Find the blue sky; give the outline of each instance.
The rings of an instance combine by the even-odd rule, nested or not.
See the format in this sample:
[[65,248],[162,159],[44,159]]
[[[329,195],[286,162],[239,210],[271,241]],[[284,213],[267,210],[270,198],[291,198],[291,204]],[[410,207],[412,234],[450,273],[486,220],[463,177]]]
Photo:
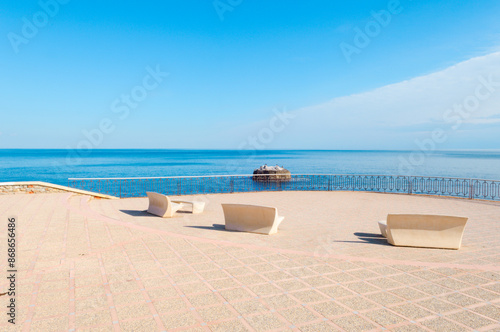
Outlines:
[[[500,136],[500,89],[495,84],[481,88],[482,80],[500,83],[500,2],[494,0],[474,1],[279,1],[220,0],[214,1],[124,1],[120,2],[43,0],[1,2],[0,7],[1,100],[0,148],[59,148],[82,149],[102,148],[307,149],[415,149],[438,129],[446,132],[446,140],[433,141],[438,149],[496,149]],[[453,111],[453,105],[470,102],[478,88],[490,93],[472,111],[460,114]],[[134,93],[141,97],[127,105],[121,97]],[[345,57],[345,45],[356,48],[356,52]],[[290,115],[283,120],[275,114],[285,111]],[[379,22],[372,13],[381,14]],[[156,71],[157,80],[149,76]]]

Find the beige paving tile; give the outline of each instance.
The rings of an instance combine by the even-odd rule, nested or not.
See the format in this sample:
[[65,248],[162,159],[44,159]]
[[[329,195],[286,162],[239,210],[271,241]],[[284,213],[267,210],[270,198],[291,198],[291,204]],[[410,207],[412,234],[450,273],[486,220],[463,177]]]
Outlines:
[[333,323],[339,326],[346,331],[366,331],[374,329],[376,326],[357,315],[349,315],[331,320]]
[[279,311],[280,314],[288,321],[295,325],[300,324],[311,322],[318,319],[320,317],[315,316],[312,312],[303,307],[294,307],[296,308],[292,308]]
[[408,287],[404,287],[406,288],[401,288],[394,290],[389,291],[399,297],[401,297],[407,300],[415,300],[425,298],[429,296],[429,295],[415,289]]
[[170,282],[168,281],[167,277],[163,276],[164,277],[151,278],[143,279],[142,282],[144,286],[146,289],[153,288],[157,288],[170,286]]
[[473,285],[477,285],[477,286],[486,284],[490,282],[491,282],[491,280],[477,276],[478,275],[469,274],[465,274],[463,275],[455,276],[454,278],[460,281]]
[[497,299],[498,299],[498,294],[495,293],[481,288],[475,288],[471,289],[462,291],[462,294],[486,301],[491,301]]
[[443,286],[452,290],[460,290],[471,287],[469,284],[468,284],[452,278],[444,278],[446,279],[442,279],[435,281],[435,282]]
[[300,303],[305,303],[318,302],[328,300],[328,297],[314,290],[305,290],[303,291],[299,291],[290,293],[290,295],[297,299]]
[[275,282],[275,285],[281,288],[285,291],[289,292],[298,290],[302,290],[310,287],[309,286],[309,285],[302,282],[298,280],[288,280],[284,281],[281,281]]
[[76,325],[81,327],[99,325],[108,325],[112,323],[112,318],[109,310],[102,310],[98,311],[90,312],[76,315]]
[[365,282],[355,282],[353,283],[349,283],[345,284],[345,287],[356,293],[363,294],[378,291],[379,289]]
[[483,317],[473,312],[464,310],[457,313],[451,314],[444,316],[448,319],[455,321],[472,328],[477,329],[491,325],[497,323],[494,321]]
[[[185,284],[188,283],[198,282],[201,280],[199,276],[191,272],[190,273],[184,274],[179,274],[171,275],[173,282],[179,285]],[[203,271],[206,272],[212,272],[210,271]],[[216,271],[219,272],[221,271]]]
[[358,311],[376,308],[378,305],[369,301],[368,301],[364,298],[359,296],[355,296],[353,297],[336,299],[338,302],[353,310],[354,311]]
[[182,298],[178,297],[177,298],[173,298],[154,300],[153,303],[154,306],[159,313],[164,313],[176,311],[180,311],[188,309],[186,302],[182,299]]
[[416,324],[413,324],[409,323],[411,324],[391,328],[391,331],[400,332],[425,332],[429,331],[429,330]]
[[[252,269],[255,271],[260,273],[273,272],[277,271],[277,268],[270,264],[266,263],[262,263],[262,264],[251,265],[251,269]],[[263,261],[262,259],[261,262]],[[243,262],[245,263],[244,260]]]
[[245,285],[249,286],[258,284],[262,284],[267,282],[264,278],[256,274],[254,274],[252,275],[240,276],[236,277],[239,282]]
[[481,287],[486,290],[495,292],[499,294],[500,294],[500,281],[498,282],[493,284],[483,285]]
[[356,295],[355,294],[355,293],[339,285],[338,286],[334,286],[324,287],[318,288],[318,290],[326,295],[336,299],[339,298]]
[[151,313],[148,306],[147,306],[146,302],[141,302],[143,303],[135,303],[130,305],[124,306],[116,307],[117,314],[119,319],[122,320],[133,318],[141,318],[145,316],[149,316],[152,314]]
[[[87,328],[81,328],[77,331],[92,332],[110,332],[114,331],[112,324],[107,326],[103,326]],[[148,326],[145,324],[140,324],[140,326]],[[136,330],[139,328],[135,327],[135,331]],[[127,331],[131,331],[130,329]],[[123,330],[125,330],[124,328]]]
[[464,307],[468,306],[481,302],[481,300],[459,293],[450,293],[452,294],[447,294],[440,297],[438,297],[459,306]]
[[353,276],[358,279],[366,279],[375,278],[379,277],[379,274],[373,272],[367,269],[360,269],[362,270],[358,270],[348,271],[348,274]]
[[209,283],[213,288],[219,290],[238,287],[241,285],[239,283],[232,278],[226,278],[224,279],[213,280],[209,281]]
[[277,281],[289,279],[294,277],[293,276],[283,271],[274,271],[272,272],[267,272],[262,274],[265,278],[271,281]]
[[323,274],[329,274],[337,272],[339,272],[339,269],[332,266],[333,265],[325,264],[321,264],[319,265],[318,265],[310,267],[310,269],[318,273]]
[[210,280],[226,278],[229,276],[223,271],[221,270],[210,270],[208,271],[203,271],[197,272],[201,275],[200,276],[206,280]]
[[266,314],[250,316],[245,318],[249,325],[253,327],[256,331],[265,331],[277,329],[286,327],[286,323],[279,319],[278,315],[271,313]]
[[396,281],[389,278],[381,278],[371,279],[366,282],[373,285],[381,289],[388,289],[401,287],[404,285],[401,283]]
[[301,278],[318,275],[317,274],[317,273],[310,269],[306,267],[296,267],[298,268],[288,269],[286,271],[293,276]]
[[412,303],[407,303],[409,304],[398,305],[390,308],[391,310],[396,312],[405,317],[409,320],[414,320],[434,315],[431,312],[416,305]]
[[255,299],[250,299],[252,300],[246,300],[239,302],[232,303],[232,305],[240,314],[244,315],[262,312],[267,310],[267,309],[262,303]]
[[214,332],[224,332],[228,331],[241,332],[251,331],[239,320],[232,320],[230,321],[224,322],[212,325],[210,325],[210,330]]
[[157,325],[154,319],[152,318],[143,318],[145,319],[140,319],[120,322],[120,327],[122,331],[127,331],[131,332],[140,331],[154,331],[158,330]]
[[207,294],[192,295],[188,295],[187,297],[191,304],[195,306],[195,307],[199,307],[211,305],[221,304],[222,300],[218,298],[215,294],[211,293],[205,293]]
[[138,302],[144,302],[145,300],[144,295],[139,291],[135,292],[129,292],[123,293],[113,294],[112,298],[115,306],[120,306]]
[[329,279],[322,276],[315,276],[313,277],[303,278],[302,281],[312,286],[313,287],[318,287],[330,285],[332,284],[332,281]]
[[237,314],[232,311],[226,306],[213,306],[215,307],[211,307],[197,310],[204,322],[210,322],[218,320],[222,320],[230,318],[236,318]]
[[224,297],[227,301],[231,302],[237,300],[243,299],[247,299],[253,297],[253,295],[244,288],[235,288],[233,289],[229,289],[220,291],[219,294]]
[[458,309],[459,307],[450,303],[442,301],[436,298],[432,298],[426,300],[415,302],[417,304],[422,307],[426,308],[426,309],[435,313],[441,314]]
[[477,276],[488,279],[493,281],[497,281],[500,280],[500,274],[499,272],[489,271],[484,271],[477,273]]
[[277,310],[291,307],[299,305],[299,303],[287,294],[279,294],[281,295],[276,295],[263,298],[262,297],[262,301],[266,303],[268,306]]
[[[406,274],[401,274],[393,276],[389,276],[390,279],[404,285],[414,285],[425,281],[426,279],[429,280],[434,280],[428,274],[428,273],[432,273],[434,275],[439,278],[442,278],[442,276],[426,271],[416,271],[418,272],[413,272]],[[420,275],[424,272],[425,276]],[[427,277],[431,278],[427,279]],[[419,278],[424,278],[422,279]]]
[[[109,286],[112,293],[120,293],[132,291],[138,291],[140,290],[135,280],[131,280],[133,281],[124,282],[120,282],[110,283]],[[86,294],[91,293],[92,289],[88,290]],[[102,291],[104,289],[100,288],[101,292]],[[92,287],[86,287],[89,288],[94,288]]]
[[318,322],[320,323],[315,323],[306,325],[299,328],[301,332],[324,332],[337,331],[341,331],[333,325],[326,322]]
[[432,319],[421,322],[421,324],[430,329],[434,331],[462,331],[466,330],[466,328],[453,322],[452,322],[441,317],[437,317]]
[[66,317],[56,317],[58,318],[53,318],[42,320],[33,321],[31,325],[31,331],[43,332],[48,331],[59,331],[68,330],[68,318]]
[[109,307],[108,306],[107,296],[102,296],[91,297],[83,299],[79,299],[78,301],[75,301],[75,309],[77,313],[87,311],[99,310],[98,309]]
[[[210,292],[212,290],[207,285],[201,282],[189,282],[191,283],[177,285],[179,286],[178,287],[181,291],[183,294],[187,295]],[[170,292],[169,288],[168,290],[167,288],[166,292]]]
[[[231,275],[235,277],[240,276],[252,274],[254,273],[250,268],[242,266],[237,266],[239,267],[226,268],[225,271]],[[224,274],[222,277],[223,278],[228,276]]]
[[[34,319],[45,319],[49,317],[49,316],[62,315],[67,315],[70,311],[69,303],[61,303],[53,302],[55,303],[47,304],[49,303],[43,304],[39,304],[35,306]],[[19,306],[19,299],[16,299],[16,301]]]
[[379,293],[374,293],[365,295],[366,297],[372,301],[382,305],[385,306],[392,305],[397,303],[406,302],[405,300],[392,294],[388,292],[377,292]]
[[251,286],[248,287],[248,289],[259,296],[265,296],[278,294],[282,293],[282,290],[270,283],[266,283],[268,284],[263,284]]
[[331,274],[324,276],[328,278],[335,282],[346,282],[357,281],[359,280],[355,277],[349,274],[343,272]]
[[364,316],[368,317],[371,320],[379,324],[379,325],[387,327],[388,326],[402,323],[406,320],[405,319],[398,315],[397,315],[390,311],[386,309],[379,309],[375,310],[364,313]]
[[192,326],[197,324],[197,321],[191,311],[188,312],[168,314],[162,315],[160,316],[163,322],[165,327],[167,330],[187,327]]
[[450,290],[446,288],[439,285],[437,285],[433,283],[425,283],[421,284],[413,285],[413,289],[414,288],[427,294],[431,295],[436,296],[448,293],[450,293]]
[[350,310],[334,301],[326,301],[328,302],[324,302],[311,305],[312,308],[320,314],[324,316],[324,317],[331,318],[339,315],[346,314],[350,312]]
[[500,322],[500,307],[497,303],[497,306],[486,304],[486,305],[475,307],[471,310],[482,315],[490,318],[497,321],[498,322]]

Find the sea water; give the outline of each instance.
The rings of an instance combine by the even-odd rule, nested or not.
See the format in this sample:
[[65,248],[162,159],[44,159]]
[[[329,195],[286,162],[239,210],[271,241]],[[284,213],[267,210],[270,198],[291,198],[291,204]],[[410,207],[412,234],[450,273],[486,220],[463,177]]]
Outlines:
[[0,182],[21,181],[44,181],[52,183],[66,185],[69,178],[152,177],[245,174],[251,174],[255,168],[265,164],[283,166],[295,174],[346,174],[435,176],[500,180],[500,151],[438,151],[428,154],[405,151],[325,151],[281,150],[277,151],[221,150],[182,150],[136,149],[132,150],[118,149],[96,150],[76,156],[65,150],[33,149],[0,150]]

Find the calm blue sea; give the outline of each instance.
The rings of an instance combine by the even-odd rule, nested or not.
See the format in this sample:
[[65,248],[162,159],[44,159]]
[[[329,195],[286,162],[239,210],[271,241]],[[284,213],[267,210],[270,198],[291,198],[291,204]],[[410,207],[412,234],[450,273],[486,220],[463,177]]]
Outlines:
[[211,150],[94,150],[85,155],[77,155],[66,150],[35,150],[21,149],[19,150],[0,150],[0,182],[37,180],[66,185],[68,178],[147,177],[207,175],[222,174],[251,174],[253,170],[263,164],[284,166],[294,174],[358,174],[413,175],[476,178],[500,180],[500,151],[441,151],[428,155],[407,151],[245,151]]

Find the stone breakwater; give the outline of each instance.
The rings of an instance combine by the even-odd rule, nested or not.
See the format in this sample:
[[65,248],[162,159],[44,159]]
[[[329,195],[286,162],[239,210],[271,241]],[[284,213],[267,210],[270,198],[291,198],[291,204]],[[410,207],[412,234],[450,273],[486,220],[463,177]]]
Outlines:
[[0,194],[31,194],[54,193],[63,193],[68,191],[59,189],[40,185],[0,185]]
[[288,181],[291,179],[291,175],[290,171],[284,168],[277,165],[275,166],[270,166],[264,165],[259,168],[254,170],[252,179],[255,181],[262,182],[279,182]]
[[84,195],[91,196],[95,198],[116,199],[117,197],[112,196],[95,192],[87,191],[74,188],[45,182],[37,181],[31,182],[0,182],[0,195],[30,194],[42,194],[65,193],[69,192],[73,194],[80,195]]

